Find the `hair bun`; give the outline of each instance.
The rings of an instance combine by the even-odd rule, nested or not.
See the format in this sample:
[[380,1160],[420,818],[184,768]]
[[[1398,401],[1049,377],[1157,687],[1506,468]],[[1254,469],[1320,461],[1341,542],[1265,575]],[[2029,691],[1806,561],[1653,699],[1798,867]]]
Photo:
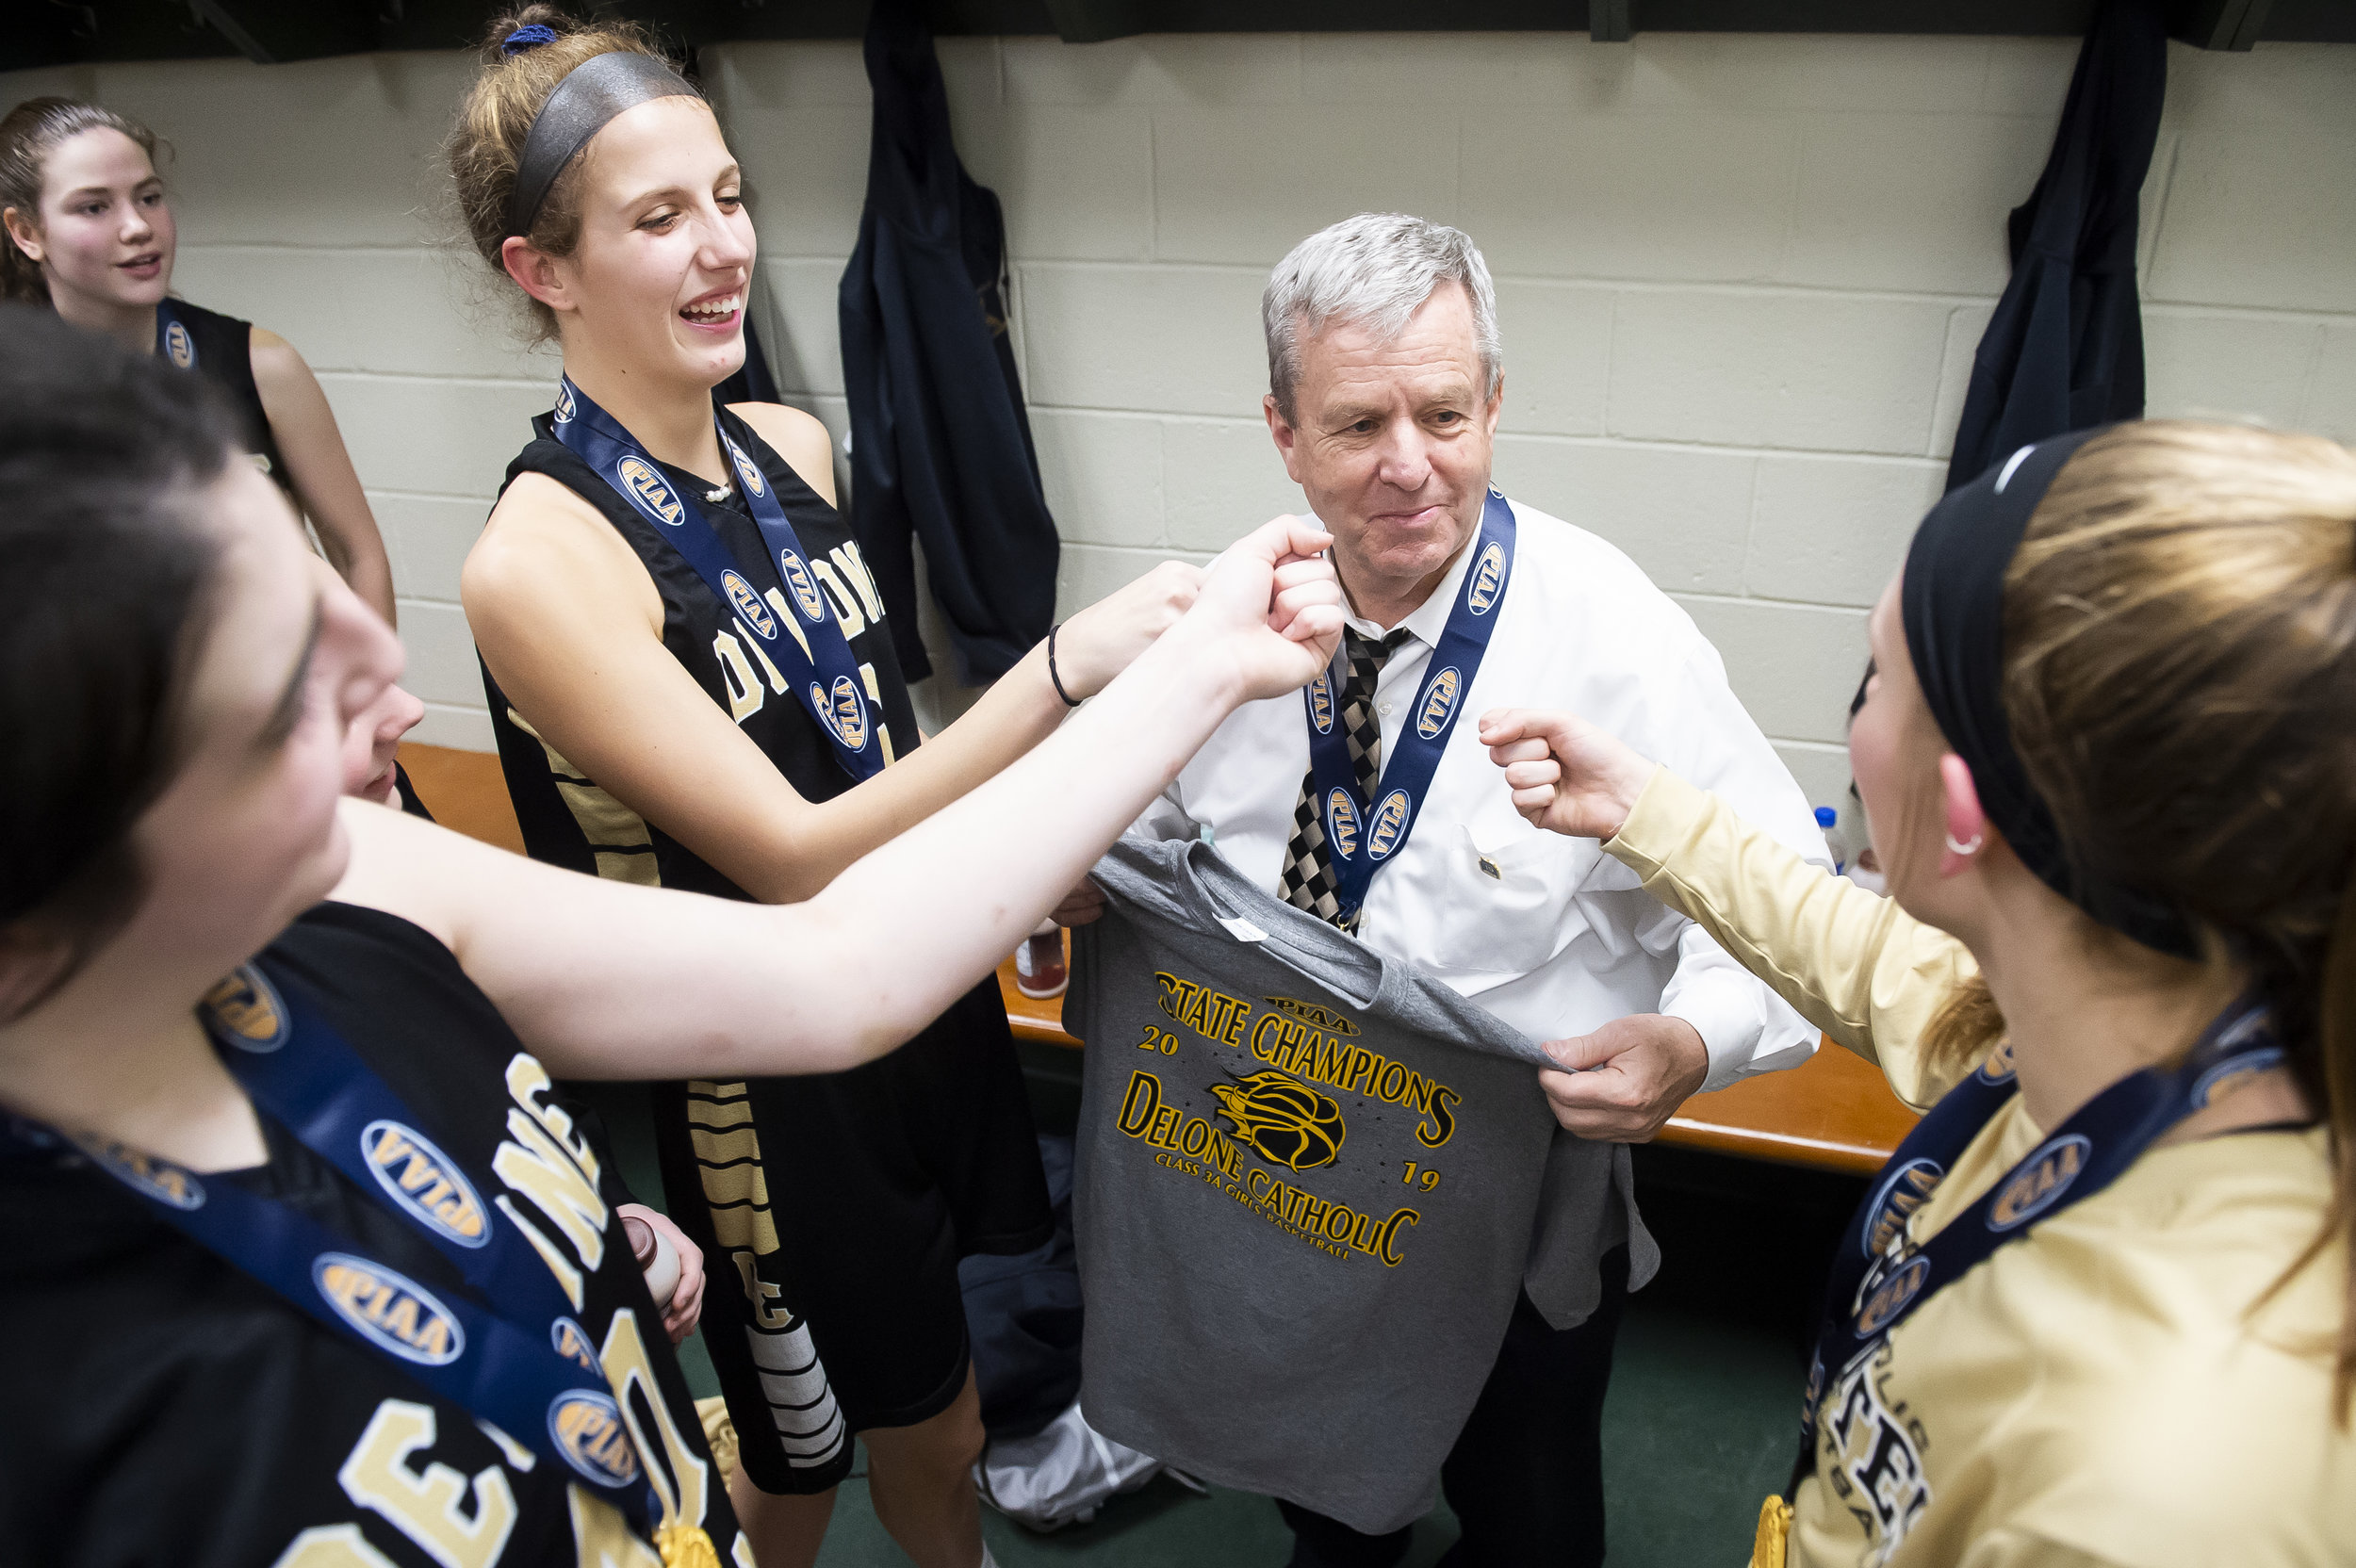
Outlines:
[[554,29],[543,24],[533,23],[517,27],[499,43],[500,52],[509,58],[555,41],[559,35]]

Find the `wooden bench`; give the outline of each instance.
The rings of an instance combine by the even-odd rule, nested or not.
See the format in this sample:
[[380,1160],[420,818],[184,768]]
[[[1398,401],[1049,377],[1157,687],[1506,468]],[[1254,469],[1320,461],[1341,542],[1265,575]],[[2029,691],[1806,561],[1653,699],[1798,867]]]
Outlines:
[[[1692,1099],[1661,1133],[1660,1142],[1850,1174],[1871,1174],[1881,1166],[1917,1119],[1890,1092],[1878,1070],[1827,1040],[1810,1061],[1797,1070],[1751,1078],[1730,1088]],[[448,826],[519,853],[521,841],[495,756],[404,743],[401,757],[427,808]],[[1061,1000],[1035,1001],[1018,993],[1010,956],[998,972],[1012,1032],[1021,1039],[1077,1050],[1082,1043],[1061,1028]]]

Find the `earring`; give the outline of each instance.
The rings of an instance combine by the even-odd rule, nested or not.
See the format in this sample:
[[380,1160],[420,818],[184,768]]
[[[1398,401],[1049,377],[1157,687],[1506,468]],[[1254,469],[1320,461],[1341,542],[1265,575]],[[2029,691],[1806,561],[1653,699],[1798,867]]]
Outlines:
[[1948,851],[1958,856],[1969,857],[1978,852],[1984,845],[1984,835],[1975,833],[1968,842],[1958,842],[1950,832],[1945,837],[1945,846]]

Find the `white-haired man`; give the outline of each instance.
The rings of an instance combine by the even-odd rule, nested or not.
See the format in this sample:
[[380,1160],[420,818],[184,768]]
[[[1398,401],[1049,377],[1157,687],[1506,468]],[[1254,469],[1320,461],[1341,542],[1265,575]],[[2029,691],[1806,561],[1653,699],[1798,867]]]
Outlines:
[[[1490,490],[1491,458],[1503,385],[1492,280],[1464,234],[1407,216],[1368,214],[1304,240],[1274,271],[1263,300],[1271,384],[1264,412],[1285,467],[1328,530],[1351,615],[1328,694],[1250,703],[1226,722],[1139,826],[1159,837],[1207,835],[1230,863],[1283,898],[1427,971],[1538,1041],[1567,1070],[1541,1076],[1562,1129],[1553,1158],[1608,1160],[1626,1190],[1625,1143],[1648,1139],[1691,1093],[1806,1059],[1817,1035],[1691,924],[1656,905],[1597,845],[1541,833],[1521,820],[1468,715],[1508,705],[1572,709],[1726,797],[1807,857],[1825,858],[1808,804],[1727,687],[1717,652],[1623,554],[1592,534]],[[1579,1286],[1540,1302],[1524,1292],[1481,1396],[1443,1469],[1442,1484],[1464,1533],[1448,1561],[1462,1568],[1599,1563],[1603,1554],[1599,1419],[1622,1297],[1650,1274],[1658,1254],[1621,1203],[1540,1231],[1550,1247],[1585,1249],[1595,1263]],[[1408,1531],[1371,1537],[1285,1501],[1298,1568],[1392,1564],[1406,1552]]]

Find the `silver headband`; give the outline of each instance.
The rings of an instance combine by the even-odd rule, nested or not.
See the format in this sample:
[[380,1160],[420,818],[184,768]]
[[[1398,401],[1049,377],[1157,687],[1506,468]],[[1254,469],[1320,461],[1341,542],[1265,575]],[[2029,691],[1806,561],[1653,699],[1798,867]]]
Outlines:
[[615,117],[639,104],[668,96],[701,96],[663,60],[632,50],[616,50],[594,56],[567,74],[551,92],[532,122],[520,155],[509,207],[508,236],[527,236],[557,177],[596,134]]

